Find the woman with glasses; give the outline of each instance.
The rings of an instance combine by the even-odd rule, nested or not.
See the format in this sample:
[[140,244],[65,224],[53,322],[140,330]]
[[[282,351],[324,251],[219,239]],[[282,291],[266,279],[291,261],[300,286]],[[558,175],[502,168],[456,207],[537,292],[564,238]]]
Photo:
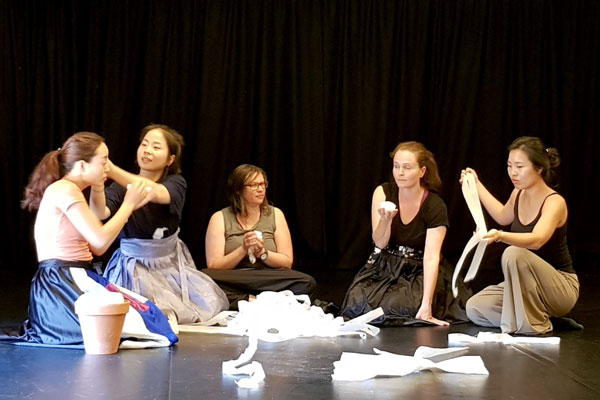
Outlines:
[[136,179],[142,179],[150,189],[143,207],[136,209],[119,235],[121,245],[113,254],[104,272],[105,277],[111,282],[139,293],[153,301],[168,315],[173,315],[179,323],[203,322],[229,307],[225,294],[212,279],[197,269],[186,245],[179,237],[179,225],[182,215],[187,185],[185,180],[180,174],[180,159],[184,138],[175,130],[165,125],[152,124],[142,129],[137,153],[138,175],[132,174],[117,167],[111,163],[109,177],[116,181],[107,188],[93,188],[90,199],[93,205],[104,218],[114,214],[122,202],[127,186]]
[[314,279],[309,275],[292,270],[293,260],[293,250],[291,237],[284,214],[280,209],[269,205],[266,194],[268,183],[266,173],[260,168],[246,163],[237,167],[231,174],[228,180],[228,194],[230,205],[214,214],[210,219],[206,234],[206,259],[208,269],[202,270],[214,279],[226,293],[231,303],[231,308],[236,309],[238,300],[247,300],[263,291],[275,291],[290,290],[296,294],[311,294],[316,285]]
[[412,141],[399,144],[390,155],[393,160],[393,181],[380,185],[375,189],[372,200],[372,237],[375,248],[365,266],[358,272],[346,294],[341,313],[344,317],[353,318],[379,307],[383,307],[384,317],[374,322],[388,326],[395,326],[419,323],[439,325],[449,325],[448,321],[467,321],[463,306],[469,291],[461,285],[461,298],[454,300],[451,288],[452,268],[440,253],[449,223],[445,203],[437,193],[441,186],[441,181],[433,154],[420,143]]

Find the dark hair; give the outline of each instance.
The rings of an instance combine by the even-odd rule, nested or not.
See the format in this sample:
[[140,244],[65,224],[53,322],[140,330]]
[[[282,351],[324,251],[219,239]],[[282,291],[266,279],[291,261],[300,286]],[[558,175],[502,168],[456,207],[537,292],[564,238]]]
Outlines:
[[560,163],[560,157],[557,148],[546,148],[541,139],[536,137],[523,136],[516,139],[508,146],[508,151],[519,149],[525,152],[536,169],[541,170],[541,175],[547,185],[554,188],[558,187],[557,176],[557,170]]
[[[265,172],[262,168],[248,164],[242,164],[235,168],[228,178],[227,187],[227,195],[230,202],[230,208],[233,213],[237,215],[247,215],[247,211],[242,197],[242,193],[248,180],[261,173],[266,183],[268,183],[267,176]],[[266,215],[268,215],[270,211],[266,193],[264,199],[261,205],[261,211]]]
[[95,155],[98,148],[105,141],[99,134],[88,132],[78,132],[67,139],[61,148],[50,152],[45,155],[35,168],[29,179],[29,182],[25,189],[24,198],[21,203],[21,208],[31,211],[38,209],[45,190],[50,185],[60,179],[71,171],[76,162],[83,160],[89,163]]
[[442,186],[442,182],[439,174],[437,165],[433,153],[426,149],[424,145],[416,141],[400,142],[390,154],[391,158],[393,159],[396,153],[401,150],[409,151],[415,154],[419,167],[427,167],[424,175],[421,179],[421,185],[428,190],[434,192],[439,192]]
[[155,129],[159,129],[163,134],[168,146],[169,155],[174,155],[175,159],[172,164],[165,168],[162,178],[163,178],[169,175],[176,175],[181,173],[181,164],[180,160],[182,151],[184,144],[184,139],[176,130],[166,125],[160,124],[150,124],[142,129],[140,135],[140,144],[148,132]]

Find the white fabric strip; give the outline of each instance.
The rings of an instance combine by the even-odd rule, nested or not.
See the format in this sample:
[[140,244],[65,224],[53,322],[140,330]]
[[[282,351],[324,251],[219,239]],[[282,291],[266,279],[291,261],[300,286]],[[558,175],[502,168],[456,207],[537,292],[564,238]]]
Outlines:
[[487,233],[487,229],[483,212],[477,191],[476,183],[474,175],[470,173],[466,173],[463,178],[462,188],[462,192],[470,212],[476,224],[476,230],[473,235],[469,240],[463,251],[455,268],[452,279],[452,289],[454,297],[457,297],[458,293],[456,282],[462,268],[464,260],[469,252],[476,246],[477,247],[464,281],[467,282],[473,279],[476,275],[487,245],[488,241],[481,238]]

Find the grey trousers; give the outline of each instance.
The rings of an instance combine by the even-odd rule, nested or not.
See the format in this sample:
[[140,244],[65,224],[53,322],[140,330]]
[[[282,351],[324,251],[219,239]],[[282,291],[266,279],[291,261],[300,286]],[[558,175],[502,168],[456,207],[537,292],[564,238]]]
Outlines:
[[553,327],[549,318],[565,315],[572,309],[578,299],[579,291],[579,282],[576,275],[557,270],[543,259],[527,249],[511,246],[504,251],[502,258],[502,268],[505,280],[501,284],[489,286],[469,299],[466,304],[467,317],[474,323],[481,326],[500,327],[503,333],[536,334],[542,334],[552,331]]

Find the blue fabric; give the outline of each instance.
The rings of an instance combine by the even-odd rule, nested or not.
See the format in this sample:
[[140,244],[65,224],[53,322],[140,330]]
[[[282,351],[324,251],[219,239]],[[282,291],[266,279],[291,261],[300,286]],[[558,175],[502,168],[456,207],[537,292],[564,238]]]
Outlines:
[[[25,345],[36,345],[50,347],[83,348],[83,339],[78,317],[75,312],[75,302],[83,293],[76,283],[71,274],[70,268],[83,268],[91,279],[106,287],[109,283],[107,279],[89,270],[90,264],[86,262],[75,262],[59,260],[46,260],[41,263],[33,278],[30,293],[30,302],[28,312],[28,318],[22,325],[19,332],[0,335],[0,340]],[[162,335],[168,338],[171,344],[177,343],[178,339],[171,329],[166,316],[152,303],[148,301],[144,303],[150,307],[148,311],[138,311],[142,318],[147,329],[151,332]]]

